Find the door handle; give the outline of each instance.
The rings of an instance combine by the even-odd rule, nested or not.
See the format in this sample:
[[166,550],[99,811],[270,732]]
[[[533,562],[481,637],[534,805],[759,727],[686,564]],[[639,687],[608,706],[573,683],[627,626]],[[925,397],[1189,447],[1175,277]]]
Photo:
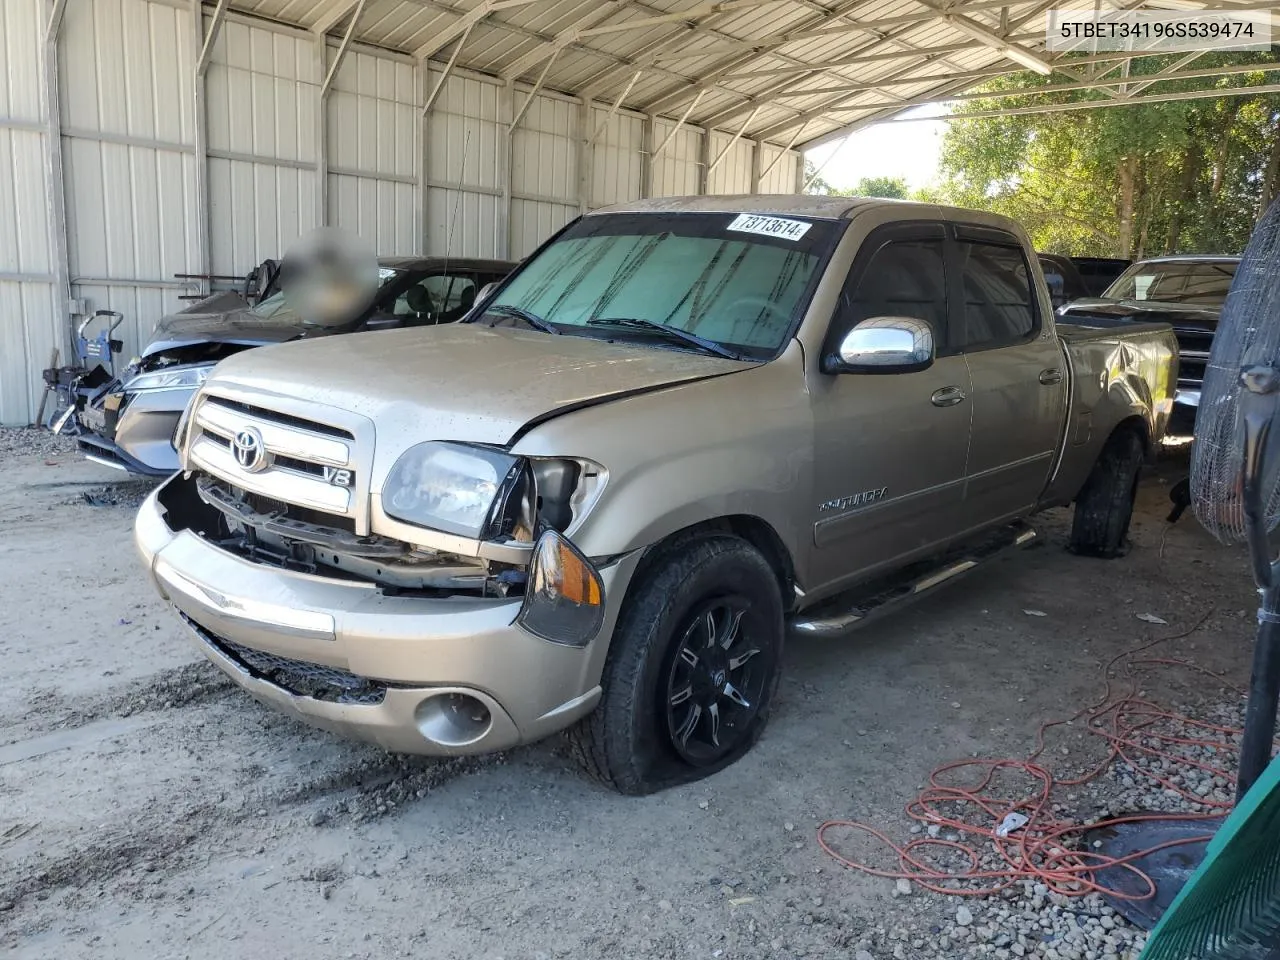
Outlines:
[[1057,368],[1049,368],[1041,371],[1039,375],[1039,382],[1044,385],[1050,385],[1059,383],[1063,380],[1063,375],[1061,370]]
[[965,400],[966,396],[963,390],[958,386],[948,386],[936,390],[931,396],[931,401],[933,405],[940,407],[946,407],[955,405]]

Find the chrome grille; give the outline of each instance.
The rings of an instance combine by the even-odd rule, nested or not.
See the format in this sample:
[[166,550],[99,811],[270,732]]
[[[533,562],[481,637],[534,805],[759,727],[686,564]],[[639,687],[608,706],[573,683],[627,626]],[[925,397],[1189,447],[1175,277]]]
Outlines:
[[[216,393],[204,393],[193,412],[193,424],[187,449],[188,465],[245,492],[325,516],[347,520],[342,526],[359,527],[365,518],[357,469],[355,431]],[[257,463],[242,463],[237,438],[248,434],[258,449]],[[330,473],[343,471],[344,484],[330,483]]]
[[216,395],[206,397],[205,403],[243,413],[258,419],[286,426],[295,427],[312,433],[350,440],[354,439],[354,435],[350,431],[327,424],[295,416],[282,412]]

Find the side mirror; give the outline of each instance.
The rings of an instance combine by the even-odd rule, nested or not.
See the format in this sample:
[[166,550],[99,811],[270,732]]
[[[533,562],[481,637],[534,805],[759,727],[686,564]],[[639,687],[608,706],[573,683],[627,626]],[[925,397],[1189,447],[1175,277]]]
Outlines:
[[935,360],[935,346],[932,328],[925,322],[915,318],[896,316],[881,316],[863,320],[846,334],[835,354],[825,358],[823,365],[824,372],[885,374],[915,372],[927,369]]
[[496,281],[483,285],[476,295],[474,303],[481,303],[493,293],[499,285],[500,281]]

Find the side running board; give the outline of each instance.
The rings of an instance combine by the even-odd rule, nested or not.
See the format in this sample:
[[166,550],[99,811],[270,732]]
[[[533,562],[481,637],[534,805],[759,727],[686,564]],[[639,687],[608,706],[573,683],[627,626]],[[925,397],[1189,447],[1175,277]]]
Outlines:
[[790,630],[797,636],[825,638],[841,637],[870,620],[907,604],[1008,551],[1029,546],[1037,541],[1037,532],[1025,523],[1017,522],[940,556],[911,565],[887,578],[865,584],[800,613],[789,621]]

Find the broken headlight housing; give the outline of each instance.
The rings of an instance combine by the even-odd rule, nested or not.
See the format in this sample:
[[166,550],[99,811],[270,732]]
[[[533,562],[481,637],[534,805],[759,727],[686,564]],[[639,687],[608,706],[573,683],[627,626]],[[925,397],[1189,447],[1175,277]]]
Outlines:
[[382,508],[389,517],[412,525],[478,540],[533,542],[535,530],[547,528],[563,532],[588,512],[602,490],[605,478],[603,469],[588,460],[520,457],[495,448],[452,441],[431,441],[411,447],[394,464],[382,488]]
[[140,374],[132,378],[123,385],[123,392],[130,393],[182,389],[195,389],[202,386],[215,364],[202,364],[193,366],[167,368]]
[[520,482],[523,460],[498,450],[461,443],[437,441],[417,444],[398,459],[389,474],[382,491],[383,507],[388,516],[407,523],[470,538],[487,539],[491,519],[500,500],[506,500]]

